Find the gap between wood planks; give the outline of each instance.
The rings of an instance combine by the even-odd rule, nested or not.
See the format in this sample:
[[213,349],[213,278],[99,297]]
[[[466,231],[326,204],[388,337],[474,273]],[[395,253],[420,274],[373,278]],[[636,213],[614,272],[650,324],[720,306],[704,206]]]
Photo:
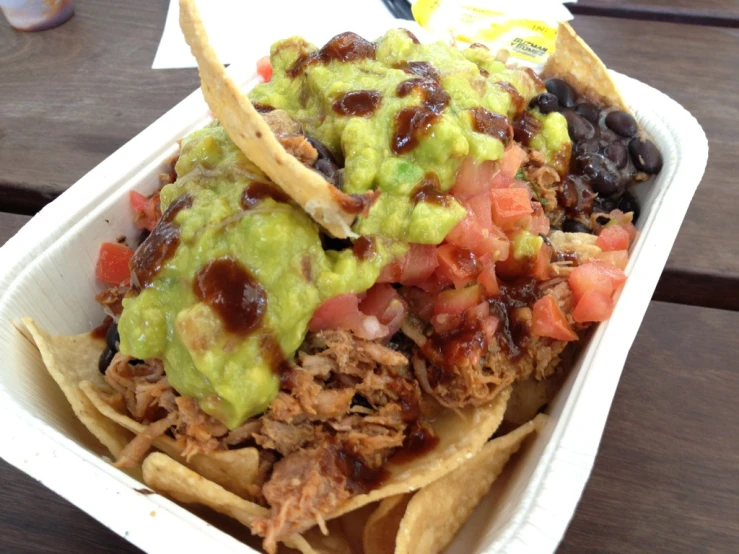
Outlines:
[[570,4],[566,6],[573,15],[584,15],[664,22],[720,27],[739,28],[739,17],[723,14],[719,12],[696,9],[674,8],[669,9],[654,7],[639,7],[633,6],[619,7],[592,6],[577,4]]

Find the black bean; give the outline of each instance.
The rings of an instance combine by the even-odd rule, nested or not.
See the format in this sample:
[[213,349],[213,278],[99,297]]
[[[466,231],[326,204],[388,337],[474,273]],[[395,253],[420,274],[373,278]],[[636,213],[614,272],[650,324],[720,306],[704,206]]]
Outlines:
[[579,142],[587,139],[591,139],[594,135],[594,129],[591,123],[573,111],[567,111],[563,113],[568,123],[568,131],[570,136],[573,141]]
[[103,374],[105,374],[113,359],[116,353],[106,346],[105,350],[101,354],[99,358],[98,367],[99,371]]
[[106,332],[105,338],[108,348],[115,352],[119,351],[118,350],[118,344],[120,341],[120,336],[118,331],[118,327],[117,323],[113,322],[109,327]]
[[629,114],[623,111],[618,110],[610,113],[606,116],[605,121],[608,128],[620,135],[624,137],[632,137],[638,132],[637,124],[634,118]]
[[538,108],[542,114],[548,114],[559,110],[558,98],[553,94],[549,93],[542,93],[531,100],[530,107],[538,107]]
[[604,154],[612,161],[618,169],[623,169],[626,165],[628,161],[628,155],[626,146],[622,142],[618,141],[612,143],[605,148]]
[[597,153],[599,149],[599,143],[597,139],[589,139],[575,144],[573,148],[576,155],[591,153]]
[[639,203],[637,199],[631,192],[627,191],[622,196],[619,200],[617,206],[618,209],[625,213],[633,212],[633,221],[636,222],[639,216],[640,212],[640,207]]
[[562,229],[564,232],[577,233],[592,233],[592,230],[585,224],[580,221],[572,219],[566,219],[562,224]]
[[616,209],[618,200],[615,198],[602,197],[598,196],[594,202],[593,207],[593,212],[598,213],[609,213],[613,210]]
[[623,188],[620,175],[614,164],[610,160],[599,154],[586,154],[577,158],[577,163],[582,173],[589,181],[593,190],[602,196],[610,196],[620,193]]
[[575,106],[577,97],[576,91],[568,84],[563,79],[553,78],[546,81],[545,84],[547,91],[557,97],[560,106],[564,108],[571,108]]
[[657,174],[662,169],[663,161],[661,154],[653,142],[636,137],[629,142],[629,151],[635,167],[639,170],[649,174]]
[[575,111],[587,120],[594,125],[598,123],[599,119],[600,113],[599,109],[594,105],[590,103],[582,103],[577,105]]

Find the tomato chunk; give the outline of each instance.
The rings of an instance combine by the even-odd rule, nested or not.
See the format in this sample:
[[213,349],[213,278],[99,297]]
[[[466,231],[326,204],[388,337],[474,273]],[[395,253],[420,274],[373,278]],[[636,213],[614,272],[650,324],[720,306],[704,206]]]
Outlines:
[[149,197],[147,197],[135,191],[130,191],[129,196],[130,203],[134,211],[134,223],[139,230],[147,229],[152,232],[161,217],[159,192]]
[[478,256],[490,255],[497,260],[503,260],[508,257],[510,245],[507,236],[496,226],[491,224],[491,229],[486,229],[481,226],[479,220],[470,212],[467,217],[458,223],[455,227],[447,236],[445,240],[449,243],[472,251]]
[[428,292],[416,287],[405,287],[401,289],[401,293],[407,302],[411,312],[426,322],[432,317],[434,308],[435,294],[431,292]]
[[613,224],[603,228],[596,241],[596,245],[602,250],[606,252],[610,251],[627,250],[629,246],[630,239],[628,231],[620,225]]
[[532,326],[532,333],[538,336],[551,338],[564,341],[574,341],[578,340],[578,336],[571,328],[554,297],[549,295],[545,295],[535,302],[533,307]]
[[572,316],[575,321],[580,323],[589,322],[601,322],[607,320],[612,314],[614,307],[614,301],[611,296],[597,290],[587,290],[578,301],[573,311]]
[[478,284],[461,289],[452,289],[440,292],[434,304],[434,314],[461,314],[469,309],[478,305],[482,299],[482,287]]
[[273,69],[269,57],[265,56],[257,61],[257,72],[264,81],[264,82],[268,82],[272,79]]
[[511,142],[509,146],[504,153],[501,163],[499,176],[504,179],[508,179],[508,185],[513,178],[514,178],[527,156],[525,150],[515,142]]
[[527,189],[521,188],[511,188],[509,189],[495,189],[491,191],[492,211],[493,221],[503,229],[512,229],[517,221],[525,217],[533,212]]
[[129,265],[134,253],[132,249],[122,244],[105,242],[101,246],[96,266],[96,278],[103,283],[110,286],[120,286],[130,283],[131,274],[130,265]]
[[479,270],[477,259],[473,252],[464,248],[460,248],[450,244],[445,244],[437,248],[439,264],[437,271],[440,275],[453,283],[456,288],[461,288],[474,280]]
[[391,285],[387,284],[377,284],[368,290],[365,297],[359,304],[359,311],[368,316],[375,316],[379,322],[388,328],[388,335],[393,335],[400,327],[406,308],[405,302]]
[[629,257],[627,250],[618,250],[616,251],[602,252],[597,254],[596,258],[610,264],[624,271],[628,263]]
[[469,157],[464,159],[457,173],[454,186],[451,191],[456,198],[461,200],[485,193],[489,192],[496,170],[496,166],[495,162],[487,161],[478,164],[471,158]]
[[538,280],[544,281],[550,278],[549,268],[553,252],[551,248],[545,243],[540,246],[532,271],[532,275]]
[[483,268],[478,276],[477,280],[485,288],[485,293],[489,296],[498,296],[500,293],[500,289],[495,272],[495,264],[489,264]]
[[590,289],[609,296],[622,287],[626,280],[626,276],[623,271],[611,264],[600,260],[594,260],[574,269],[569,277],[569,284],[576,299],[580,298]]

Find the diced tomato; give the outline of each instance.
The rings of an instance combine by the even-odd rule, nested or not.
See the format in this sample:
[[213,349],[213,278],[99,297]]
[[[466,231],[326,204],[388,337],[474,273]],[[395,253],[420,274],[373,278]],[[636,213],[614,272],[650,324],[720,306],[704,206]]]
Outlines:
[[388,335],[393,335],[400,327],[406,308],[405,302],[394,288],[388,284],[377,284],[368,290],[365,297],[359,304],[359,311],[368,316],[375,316],[380,323],[388,328]]
[[475,255],[472,251],[449,244],[442,244],[437,250],[439,265],[437,272],[442,276],[447,278],[454,284],[456,288],[462,288],[469,283],[474,281],[479,269],[477,259]]
[[130,263],[134,253],[132,249],[122,244],[105,242],[101,245],[96,266],[96,278],[103,283],[110,286],[118,286],[130,283],[131,274]]
[[430,321],[436,333],[441,334],[456,330],[460,328],[464,318],[462,313],[456,314],[444,313],[433,315]]
[[482,287],[478,284],[461,289],[452,289],[440,292],[434,304],[434,314],[461,314],[480,303],[482,299]]
[[351,330],[360,338],[367,340],[374,340],[388,337],[390,333],[388,326],[382,324],[375,315],[366,315],[359,311],[359,296],[352,294],[343,294],[327,300],[316,309],[309,324],[309,331],[314,332],[329,329],[340,329]]
[[500,171],[494,180],[493,185],[494,188],[501,188],[509,186],[511,182],[519,170],[527,155],[524,149],[520,147],[517,143],[511,142],[505,152],[500,167]]
[[469,309],[465,313],[465,318],[468,323],[473,323],[481,320],[486,316],[490,315],[490,306],[485,300],[479,304]]
[[376,283],[396,283],[400,282],[405,257],[397,260],[392,261],[383,267],[377,279]]
[[449,243],[472,251],[478,256],[483,256],[489,254],[498,260],[507,259],[509,252],[509,240],[505,235],[497,226],[493,225],[491,229],[483,229],[476,217],[468,213],[468,216],[455,226],[455,227],[447,236],[445,240]]
[[457,173],[455,180],[455,184],[451,191],[456,198],[461,200],[489,192],[491,187],[493,178],[496,172],[496,166],[495,162],[487,161],[478,164],[471,158],[469,157],[464,159]]
[[549,268],[553,252],[551,248],[545,243],[541,245],[532,269],[532,274],[537,280],[544,281],[550,278]]
[[431,277],[425,281],[415,286],[426,292],[431,293],[439,292],[453,285],[451,280],[446,274],[442,274],[438,268]]
[[436,247],[432,245],[411,244],[408,252],[405,258],[405,263],[401,274],[400,281],[402,284],[411,285],[417,284],[426,280],[432,275],[439,264],[437,254]]
[[533,307],[532,324],[532,333],[538,336],[551,338],[564,341],[574,341],[578,340],[578,336],[571,328],[566,318],[554,297],[549,295],[545,295],[535,302]]
[[257,72],[264,81],[265,82],[270,82],[273,74],[273,69],[269,57],[265,56],[257,61]]
[[602,250],[606,252],[610,251],[625,250],[629,249],[629,235],[627,230],[620,225],[615,224],[611,224],[602,229],[596,241],[596,245]]
[[434,304],[436,295],[434,293],[428,292],[416,287],[403,287],[400,292],[408,304],[411,312],[423,320],[428,321],[433,315]]
[[614,301],[611,296],[597,290],[587,290],[578,301],[571,315],[575,321],[580,323],[589,322],[601,322],[607,320],[612,314],[614,307]]
[[593,260],[574,269],[570,275],[568,280],[574,296],[577,299],[581,298],[587,291],[592,290],[609,296],[622,287],[626,280],[626,276],[622,270],[611,264],[600,260]]
[[488,344],[490,344],[493,340],[498,327],[499,322],[498,318],[492,315],[489,315],[480,320],[480,324],[481,330]]
[[548,235],[550,230],[550,221],[544,212],[542,205],[538,202],[532,202],[533,213],[532,214],[529,226],[529,231],[535,235]]
[[532,213],[533,211],[528,193],[525,189],[517,188],[509,189],[494,189],[491,193],[493,222],[504,230],[511,229],[515,226],[516,221]]
[[596,255],[596,258],[604,261],[605,262],[609,263],[622,270],[625,270],[629,260],[629,256],[627,250],[619,250],[615,251],[602,252]]
[[484,287],[487,296],[497,296],[501,293],[495,272],[495,264],[489,264],[484,266],[477,278],[478,282]]
[[492,230],[493,224],[491,209],[491,201],[489,193],[485,193],[469,198],[465,201],[463,203],[475,218],[482,229]]
[[161,217],[159,192],[149,197],[147,197],[135,191],[130,191],[129,198],[131,205],[134,210],[134,223],[139,230],[146,229],[152,232]]
[[511,183],[509,188],[517,188],[526,190],[528,195],[529,199],[534,199],[534,193],[531,184],[526,181],[518,179],[513,179]]

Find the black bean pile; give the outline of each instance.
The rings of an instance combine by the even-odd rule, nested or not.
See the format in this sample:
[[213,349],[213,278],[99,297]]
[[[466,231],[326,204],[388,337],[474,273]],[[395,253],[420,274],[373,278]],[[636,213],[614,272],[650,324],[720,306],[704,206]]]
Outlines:
[[610,107],[601,108],[579,97],[575,89],[561,79],[552,78],[545,82],[547,92],[539,95],[532,100],[530,106],[545,114],[558,111],[567,119],[569,134],[573,144],[570,173],[563,183],[563,190],[559,199],[567,214],[561,228],[568,232],[591,232],[589,220],[592,213],[607,212],[617,208],[625,212],[634,211],[634,221],[638,217],[639,209],[637,198],[628,190],[635,184],[659,173],[663,163],[662,156],[653,142],[640,136],[637,122],[629,113]]

